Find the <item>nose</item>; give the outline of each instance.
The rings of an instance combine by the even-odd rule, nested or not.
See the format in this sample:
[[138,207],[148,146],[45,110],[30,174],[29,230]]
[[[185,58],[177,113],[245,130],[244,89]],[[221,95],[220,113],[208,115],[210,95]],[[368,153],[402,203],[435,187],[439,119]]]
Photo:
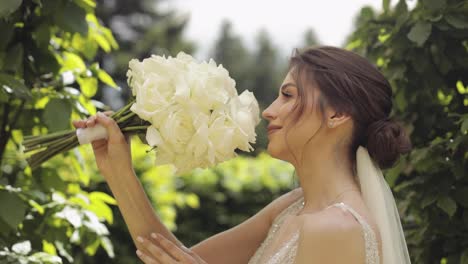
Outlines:
[[276,118],[276,114],[273,110],[273,103],[269,105],[262,113],[262,117],[267,120],[270,121],[274,120]]

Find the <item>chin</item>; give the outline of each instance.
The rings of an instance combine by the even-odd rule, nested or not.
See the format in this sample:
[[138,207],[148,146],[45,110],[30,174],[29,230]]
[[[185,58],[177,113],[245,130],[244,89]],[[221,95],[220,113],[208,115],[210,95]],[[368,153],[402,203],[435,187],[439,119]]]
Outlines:
[[267,149],[267,153],[272,157],[278,159],[284,160],[284,158],[282,154],[282,151],[277,147],[271,146],[271,145],[269,142]]

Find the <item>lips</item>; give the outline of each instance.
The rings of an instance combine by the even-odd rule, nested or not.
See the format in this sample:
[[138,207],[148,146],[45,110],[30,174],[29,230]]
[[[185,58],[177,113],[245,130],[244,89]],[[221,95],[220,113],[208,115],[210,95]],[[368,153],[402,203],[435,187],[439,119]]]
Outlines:
[[267,129],[268,130],[268,134],[272,133],[282,128],[279,126],[273,125],[269,125]]

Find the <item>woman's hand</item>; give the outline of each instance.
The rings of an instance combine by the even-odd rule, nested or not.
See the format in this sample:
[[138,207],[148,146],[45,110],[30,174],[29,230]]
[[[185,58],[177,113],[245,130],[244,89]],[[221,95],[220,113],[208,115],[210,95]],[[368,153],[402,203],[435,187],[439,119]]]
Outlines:
[[151,236],[152,239],[147,239],[142,237],[138,237],[137,241],[143,245],[146,250],[150,254],[145,254],[138,250],[137,251],[138,256],[144,263],[149,264],[173,264],[177,263],[190,264],[207,264],[201,258],[189,249],[185,248],[186,247],[181,248],[177,246],[169,240],[163,236],[158,234],[152,233]]
[[131,157],[130,138],[123,135],[123,134],[115,121],[112,118],[108,117],[114,113],[111,111],[107,111],[103,113],[99,112],[94,116],[92,116],[85,120],[77,120],[73,121],[74,128],[80,128],[93,127],[98,123],[106,128],[108,135],[108,139],[103,139],[92,141],[92,146],[98,168],[103,176],[108,177],[114,174],[126,171],[133,170],[133,167]]

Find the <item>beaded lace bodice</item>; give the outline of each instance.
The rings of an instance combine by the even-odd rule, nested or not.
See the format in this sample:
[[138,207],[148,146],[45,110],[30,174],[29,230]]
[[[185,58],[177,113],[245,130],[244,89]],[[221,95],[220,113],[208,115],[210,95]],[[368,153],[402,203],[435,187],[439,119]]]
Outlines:
[[[284,243],[280,249],[268,259],[267,263],[260,263],[260,259],[264,258],[265,250],[272,242],[279,232],[278,231],[288,215],[292,214],[296,214],[303,208],[304,204],[303,196],[293,203],[279,214],[275,219],[270,229],[266,238],[249,262],[249,264],[290,264],[294,263],[298,245],[299,231],[295,231],[290,239]],[[360,224],[362,228],[365,242],[366,258],[366,264],[379,264],[380,259],[379,258],[378,246],[376,236],[374,232],[367,222],[351,207],[343,203],[337,203],[327,207],[327,209],[334,206],[339,207],[345,211],[350,212]]]

